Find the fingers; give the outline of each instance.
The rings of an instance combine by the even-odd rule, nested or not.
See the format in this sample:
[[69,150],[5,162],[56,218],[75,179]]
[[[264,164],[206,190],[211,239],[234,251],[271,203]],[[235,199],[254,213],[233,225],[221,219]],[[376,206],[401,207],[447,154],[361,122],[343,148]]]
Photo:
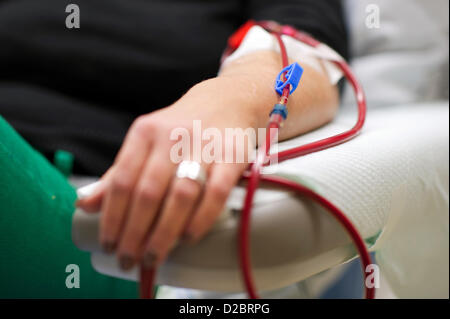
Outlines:
[[[103,198],[104,198],[106,189],[109,184],[110,179],[113,175],[114,170],[117,165],[112,165],[103,175],[100,179],[100,182],[93,192],[88,196],[84,198],[79,198],[76,202],[76,206],[80,208],[89,213],[98,212],[100,211]],[[139,135],[143,138],[148,140],[147,136],[149,132],[148,121],[143,118],[138,118],[130,129],[124,140],[123,146],[120,150],[116,158],[115,164],[122,159],[126,160],[127,154],[133,151],[130,149],[134,141]]]
[[165,202],[159,219],[154,230],[151,234],[145,249],[142,261],[145,268],[150,268],[163,261],[176,243],[183,230],[190,215],[194,210],[202,191],[201,185],[197,182],[186,178],[175,178],[172,183],[167,198]]
[[90,213],[98,212],[100,210],[102,201],[106,187],[104,182],[102,181],[97,184],[93,192],[88,196],[84,198],[80,198],[76,201],[75,205],[80,208],[84,210],[85,212]]
[[138,119],[131,129],[116,159],[111,177],[107,180],[105,192],[101,207],[102,213],[100,223],[100,242],[106,252],[110,252],[114,251],[117,245],[122,225],[125,219],[131,195],[143,166],[150,151],[151,145],[151,140],[148,136],[152,133],[150,125],[142,119]]
[[129,211],[129,214],[120,241],[118,252],[119,262],[123,270],[130,269],[136,262],[142,253],[142,249],[144,241],[148,234],[159,210],[167,188],[173,175],[175,165],[164,156],[159,154],[164,154],[164,152],[159,152],[150,157],[135,188]]
[[95,183],[95,187],[91,194],[83,198],[79,198],[76,202],[76,206],[82,209],[86,212],[91,213],[98,212],[100,211],[102,202],[106,188],[108,178],[111,176],[114,169],[113,165],[101,178],[99,182]]
[[236,183],[237,183],[242,172],[245,168],[247,164],[218,164],[213,167],[209,176],[204,195],[198,206],[197,210],[188,224],[184,232],[185,236],[189,242],[195,242],[202,238],[212,226],[222,211],[224,207],[229,194]]
[[[143,257],[144,266],[150,267],[164,260],[182,233],[189,242],[199,241],[212,226],[223,209],[230,191],[237,182],[241,173],[245,169],[245,165],[240,168],[233,164],[221,164],[212,166],[209,178],[203,194],[200,186],[194,181],[187,179],[172,179],[176,167],[171,161],[167,161],[163,151],[155,154],[148,159],[143,168],[130,197],[129,202],[123,211],[129,211],[127,216],[123,215],[122,221],[125,225],[117,237],[119,262],[123,270],[129,269]],[[114,174],[110,173],[103,176],[104,180],[95,190],[89,199],[91,203],[85,203],[84,206],[88,206],[98,200],[105,193],[107,184],[106,180],[111,179]],[[159,219],[153,229],[158,212],[161,212]]]
[[[211,167],[211,173],[204,190],[197,182],[187,178],[173,179],[176,166],[173,162],[167,159],[171,143],[153,143],[157,129],[151,127],[151,123],[140,118],[131,128],[113,166],[102,179],[102,182],[90,196],[79,201],[77,205],[87,211],[97,211],[101,209],[100,231],[99,240],[106,252],[114,252],[118,246],[118,255],[120,264],[123,269],[129,269],[138,261],[147,267],[152,267],[164,260],[183,232],[193,241],[200,239],[211,227],[224,207],[227,197],[246,165],[234,164],[216,164]],[[159,152],[151,152],[154,147]]]

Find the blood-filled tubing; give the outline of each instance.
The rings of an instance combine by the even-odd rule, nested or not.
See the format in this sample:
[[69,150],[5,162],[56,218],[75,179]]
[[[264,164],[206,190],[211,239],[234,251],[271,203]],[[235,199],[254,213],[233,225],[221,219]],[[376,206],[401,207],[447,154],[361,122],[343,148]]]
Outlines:
[[[242,211],[240,217],[238,248],[241,272],[245,288],[249,297],[253,299],[259,298],[254,283],[251,267],[249,237],[252,204],[255,192],[260,182],[290,190],[317,203],[333,216],[345,229],[356,247],[360,257],[364,276],[365,290],[365,298],[370,299],[375,298],[375,288],[369,276],[372,274],[369,270],[372,263],[370,255],[363,239],[354,225],[339,208],[321,195],[302,185],[281,177],[261,174],[262,168],[276,158],[278,163],[283,161],[326,149],[343,143],[357,136],[364,125],[366,114],[366,103],[364,91],[346,62],[339,58],[329,60],[339,67],[354,90],[357,104],[358,116],[356,124],[350,129],[342,133],[310,143],[269,155],[271,146],[277,138],[278,132],[284,119],[280,114],[273,113],[270,117],[266,132],[266,139],[258,149],[256,158],[247,171],[243,174],[242,179],[247,181],[246,194]],[[279,45],[283,69],[288,65],[288,55],[281,36],[288,35],[310,46],[317,48],[322,44],[312,37],[289,26],[283,26],[271,21],[264,21],[258,22],[250,21],[236,32],[234,40],[238,34],[240,42],[252,25],[259,25],[275,36]],[[156,269],[145,269],[141,266],[140,277],[140,298],[152,298],[154,280],[156,273]],[[290,94],[290,85],[283,89],[280,99],[279,104],[286,105]],[[225,52],[223,58],[231,54],[238,45],[233,48],[229,46]]]

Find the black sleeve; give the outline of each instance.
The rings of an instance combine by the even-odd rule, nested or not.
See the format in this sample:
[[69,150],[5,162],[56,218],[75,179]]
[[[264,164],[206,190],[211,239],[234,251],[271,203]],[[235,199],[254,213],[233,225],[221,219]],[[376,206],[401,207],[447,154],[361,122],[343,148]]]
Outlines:
[[247,16],[249,19],[260,20],[272,20],[282,24],[290,25],[299,30],[309,33],[318,40],[330,46],[346,59],[349,59],[348,44],[348,39],[342,4],[341,0],[246,0]]

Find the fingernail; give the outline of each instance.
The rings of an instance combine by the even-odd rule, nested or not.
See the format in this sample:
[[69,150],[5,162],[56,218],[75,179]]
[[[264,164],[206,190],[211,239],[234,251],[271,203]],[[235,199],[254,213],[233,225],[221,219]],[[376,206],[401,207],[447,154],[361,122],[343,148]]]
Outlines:
[[127,255],[124,255],[119,258],[119,263],[122,270],[128,270],[132,268],[134,264],[134,259],[131,257]]
[[94,211],[93,211],[91,207],[87,206],[86,205],[85,201],[82,199],[77,199],[74,204],[76,208],[82,209],[84,212],[89,213],[96,212]]
[[156,262],[157,258],[155,254],[151,252],[149,252],[145,254],[142,261],[142,264],[144,268],[150,268],[154,267]]
[[105,242],[104,244],[103,242],[102,248],[103,246],[103,251],[108,254],[110,254],[114,252],[116,244],[112,242]]

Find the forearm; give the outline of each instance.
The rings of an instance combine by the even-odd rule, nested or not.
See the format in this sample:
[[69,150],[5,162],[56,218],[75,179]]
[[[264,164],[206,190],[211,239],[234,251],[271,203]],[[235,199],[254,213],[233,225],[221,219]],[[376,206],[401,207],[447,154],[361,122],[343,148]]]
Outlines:
[[[277,75],[282,68],[280,55],[276,52],[264,51],[243,56],[225,66],[218,77],[218,81],[226,82],[222,85],[230,86],[230,94],[237,94],[241,103],[240,108],[250,108],[256,118],[255,127],[265,127],[271,110],[274,104],[278,102],[279,97],[274,90],[274,82]],[[326,75],[305,64],[300,61],[296,61],[305,69],[298,89],[290,96],[288,105],[289,115],[283,128],[280,132],[280,140],[286,139],[314,129],[330,121],[335,115],[339,100],[337,87],[331,84]]]
[[[234,162],[228,162],[221,152],[214,151],[214,161],[202,161],[203,150],[198,158],[193,150],[192,159],[201,163],[208,176],[205,186],[185,178],[173,179],[177,168],[172,147],[179,143],[172,138],[174,130],[181,129],[195,136],[193,122],[201,120],[202,129],[216,128],[221,134],[229,128],[265,128],[272,107],[279,99],[273,88],[275,78],[281,68],[280,56],[272,52],[261,52],[240,58],[226,66],[219,76],[202,82],[194,86],[180,99],[169,107],[139,117],[131,127],[113,166],[102,179],[101,186],[89,197],[79,201],[77,205],[88,211],[102,211],[100,231],[100,241],[106,250],[111,252],[116,249],[123,269],[128,269],[143,256],[144,267],[150,268],[163,262],[182,233],[189,242],[199,240],[212,226],[222,210],[230,192],[248,166],[248,160],[238,161],[238,153],[245,141],[233,143]],[[336,110],[338,101],[337,89],[331,85],[326,77],[304,64],[304,73],[300,86],[288,102],[289,116],[279,139],[285,139],[315,128],[331,120]],[[183,153],[183,160],[191,160],[190,152]],[[255,145],[241,149],[252,151]],[[218,147],[225,147],[221,141]]]

